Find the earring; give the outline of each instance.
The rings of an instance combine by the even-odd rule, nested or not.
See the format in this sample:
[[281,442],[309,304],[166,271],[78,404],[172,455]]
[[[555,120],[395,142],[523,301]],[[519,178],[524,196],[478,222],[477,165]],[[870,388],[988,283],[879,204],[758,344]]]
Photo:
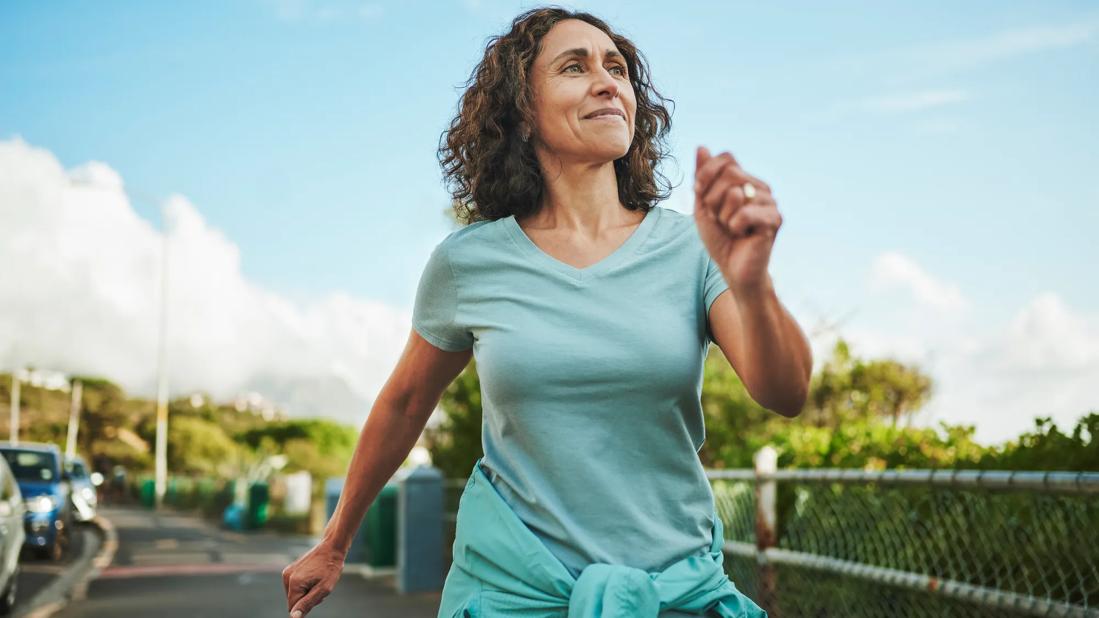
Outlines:
[[529,141],[530,136],[531,132],[529,126],[525,123],[520,123],[520,137],[524,142]]

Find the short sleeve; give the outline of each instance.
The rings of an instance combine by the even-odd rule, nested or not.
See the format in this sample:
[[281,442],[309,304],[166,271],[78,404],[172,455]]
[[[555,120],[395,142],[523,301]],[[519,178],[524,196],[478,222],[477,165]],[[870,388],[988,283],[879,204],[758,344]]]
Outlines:
[[459,326],[456,319],[459,314],[458,291],[453,268],[450,259],[445,239],[431,253],[418,284],[412,315],[412,326],[423,338],[444,351],[461,351],[469,349],[473,344],[472,333]]
[[711,305],[722,292],[728,289],[728,285],[724,278],[720,269],[707,252],[706,257],[706,268],[704,286],[704,301],[707,342],[713,341],[713,336],[708,318]]

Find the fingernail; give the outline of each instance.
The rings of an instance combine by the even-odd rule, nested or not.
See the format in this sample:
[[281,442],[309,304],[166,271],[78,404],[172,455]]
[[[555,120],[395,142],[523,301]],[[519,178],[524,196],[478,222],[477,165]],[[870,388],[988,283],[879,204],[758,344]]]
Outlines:
[[300,610],[296,610],[291,613],[291,618],[300,618],[302,617],[302,613]]

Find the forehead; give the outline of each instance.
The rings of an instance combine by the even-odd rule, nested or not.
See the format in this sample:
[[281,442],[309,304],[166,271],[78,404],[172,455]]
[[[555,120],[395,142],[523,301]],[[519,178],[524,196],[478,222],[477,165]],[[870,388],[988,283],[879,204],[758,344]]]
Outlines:
[[568,19],[557,23],[544,35],[538,59],[539,63],[549,63],[561,53],[569,49],[578,48],[585,48],[590,51],[594,51],[597,56],[601,56],[608,50],[618,50],[608,35],[597,27],[578,19]]

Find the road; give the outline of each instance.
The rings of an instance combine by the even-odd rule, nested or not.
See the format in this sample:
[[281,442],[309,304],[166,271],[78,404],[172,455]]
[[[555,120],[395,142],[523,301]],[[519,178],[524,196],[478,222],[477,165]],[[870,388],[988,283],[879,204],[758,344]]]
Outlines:
[[34,557],[27,551],[21,557],[20,573],[17,579],[17,590],[16,615],[20,615],[25,608],[48,588],[56,584],[59,578],[81,561],[82,556],[93,555],[101,546],[101,535],[89,524],[77,524],[73,532],[73,540],[60,561],[54,562],[47,559]]
[[[211,523],[192,516],[157,513],[140,509],[102,508],[99,513],[113,523],[118,535],[118,549],[112,564],[87,586],[86,598],[71,601],[55,618],[116,618],[120,616],[153,616],[157,618],[201,618],[288,615],[280,570],[314,544],[310,537],[282,535],[266,531],[241,533],[221,529]],[[309,618],[360,616],[375,618],[436,618],[440,593],[397,594],[391,578],[367,579],[353,572],[345,572],[333,593],[309,614]]]

